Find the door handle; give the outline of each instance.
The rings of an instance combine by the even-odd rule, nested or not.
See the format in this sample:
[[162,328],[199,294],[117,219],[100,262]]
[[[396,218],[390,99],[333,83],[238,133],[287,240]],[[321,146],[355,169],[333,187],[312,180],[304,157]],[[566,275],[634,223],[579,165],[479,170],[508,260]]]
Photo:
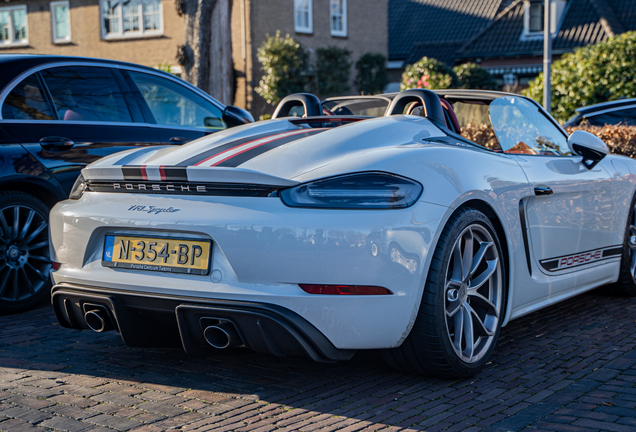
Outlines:
[[170,144],[179,145],[183,144],[189,141],[189,139],[181,137],[173,137],[169,139]]
[[552,188],[544,186],[539,186],[541,187],[535,187],[534,190],[536,196],[545,195],[549,195],[553,194]]
[[64,137],[51,136],[45,137],[39,140],[41,147],[47,150],[68,150],[73,148],[75,144],[73,141]]

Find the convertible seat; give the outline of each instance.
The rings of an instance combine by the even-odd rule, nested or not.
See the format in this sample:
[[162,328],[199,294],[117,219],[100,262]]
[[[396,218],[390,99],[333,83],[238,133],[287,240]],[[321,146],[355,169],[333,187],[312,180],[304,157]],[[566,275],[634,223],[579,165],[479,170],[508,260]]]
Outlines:
[[[440,97],[440,102],[444,110],[449,116],[444,118],[447,128],[456,131],[457,134],[461,134],[461,128],[457,117],[455,113],[451,104],[446,100]],[[422,116],[422,107],[421,103],[417,102],[413,102],[408,108],[406,114],[411,115],[415,115]],[[451,123],[449,125],[449,118]]]

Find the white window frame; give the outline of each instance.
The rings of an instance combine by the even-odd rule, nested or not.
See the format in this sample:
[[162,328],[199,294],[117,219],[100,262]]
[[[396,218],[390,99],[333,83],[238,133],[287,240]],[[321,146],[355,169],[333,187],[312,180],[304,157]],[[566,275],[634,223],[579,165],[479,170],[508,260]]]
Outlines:
[[[551,21],[551,36],[553,39],[557,35],[564,17],[567,4],[567,0],[551,0],[551,15],[553,18]],[[525,0],[524,3],[524,15],[523,19],[524,25],[520,40],[523,41],[543,40],[544,31],[530,31],[530,10],[531,4],[535,1]],[[541,7],[545,7],[545,1],[550,1],[550,0],[544,0]]]
[[[29,34],[28,23],[28,13],[26,5],[20,5],[18,6],[0,7],[0,12],[9,12],[9,34],[11,38],[11,41],[0,42],[0,48],[4,47],[27,46],[29,43],[28,38]],[[25,10],[25,20],[26,38],[18,40],[13,40],[14,30],[14,26],[13,17],[11,11],[15,10]]]
[[341,14],[342,22],[342,30],[334,29],[333,26],[333,17],[336,16],[333,12],[335,12],[333,8],[334,4],[337,0],[330,0],[330,30],[332,36],[343,37],[347,37],[347,0],[340,0],[342,5],[342,16]]
[[[70,6],[69,1],[65,0],[60,1],[54,1],[50,3],[51,23],[52,40],[54,44],[67,43],[71,41],[71,27]],[[57,28],[55,20],[55,6],[67,6],[68,30],[68,34],[66,37],[60,38],[57,36],[56,31]]]
[[[305,0],[308,5],[308,11],[301,11],[300,7],[303,0],[294,0],[294,19],[295,31],[298,33],[306,33],[310,34],[313,33],[313,0]],[[297,12],[307,12],[308,18],[308,23],[307,27],[303,27],[297,19]]]
[[119,20],[119,31],[107,33],[104,23],[104,19],[103,6],[104,0],[99,0],[101,36],[103,40],[124,39],[129,39],[149,37],[160,36],[164,34],[163,9],[163,1],[159,1],[159,18],[160,28],[155,30],[145,30],[144,17],[143,1],[139,0],[138,13],[140,27],[140,31],[132,31],[124,32],[123,2],[120,1],[119,7],[116,12]]

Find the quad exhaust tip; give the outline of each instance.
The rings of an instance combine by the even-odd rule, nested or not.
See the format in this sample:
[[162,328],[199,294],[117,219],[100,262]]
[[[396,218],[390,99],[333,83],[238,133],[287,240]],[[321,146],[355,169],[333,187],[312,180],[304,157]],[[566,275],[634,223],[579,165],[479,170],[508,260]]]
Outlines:
[[224,349],[239,346],[243,343],[242,342],[234,326],[231,321],[209,326],[204,329],[203,335],[207,343],[211,346],[217,349]]

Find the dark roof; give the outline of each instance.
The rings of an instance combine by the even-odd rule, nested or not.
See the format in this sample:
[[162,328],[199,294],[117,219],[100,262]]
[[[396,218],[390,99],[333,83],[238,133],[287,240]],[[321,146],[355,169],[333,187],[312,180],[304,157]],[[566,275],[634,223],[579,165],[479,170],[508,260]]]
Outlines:
[[[560,27],[557,35],[553,41],[553,52],[557,54],[571,51],[575,48],[603,41],[616,34],[636,28],[636,0],[568,0]],[[523,28],[524,4],[523,0],[515,0],[510,6],[499,14],[492,22],[457,52],[456,58],[500,57],[541,55],[543,51],[543,39],[527,40],[521,40]]]
[[610,109],[614,109],[619,108],[625,106],[631,106],[636,104],[636,98],[626,98],[613,101],[596,104],[578,108],[575,111],[580,114],[585,115],[599,111],[602,111]]
[[[446,50],[451,49],[455,50],[466,42],[492,21],[502,6],[508,4],[513,0],[389,0],[389,59],[402,59],[408,62],[416,61],[424,55],[441,59],[435,55],[445,56]],[[451,65],[453,56],[447,56]]]

